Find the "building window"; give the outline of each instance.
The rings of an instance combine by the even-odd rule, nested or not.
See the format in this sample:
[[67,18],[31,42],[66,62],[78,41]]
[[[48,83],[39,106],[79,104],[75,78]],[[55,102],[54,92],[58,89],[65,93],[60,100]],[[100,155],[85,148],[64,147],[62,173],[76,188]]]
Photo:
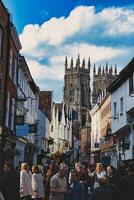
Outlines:
[[6,125],[8,128],[9,122],[9,114],[10,100],[10,93],[8,91],[7,100],[6,113]]
[[0,60],[2,60],[2,44],[3,32],[2,28],[0,26]]
[[14,127],[14,123],[15,111],[15,99],[12,99],[12,104],[11,117],[11,128],[13,131]]
[[114,102],[114,114],[113,118],[116,118],[117,116],[117,104],[118,103]]
[[123,103],[124,105],[123,98],[124,97],[120,98],[120,114],[123,114],[123,105],[124,107]]
[[16,85],[17,76],[16,78],[17,72],[17,60],[15,58],[14,63],[14,67],[13,80]]
[[130,94],[134,93],[134,72],[129,78],[129,92]]
[[13,53],[12,49],[10,49],[10,53],[9,66],[9,74],[11,78],[12,76],[12,69],[13,57]]

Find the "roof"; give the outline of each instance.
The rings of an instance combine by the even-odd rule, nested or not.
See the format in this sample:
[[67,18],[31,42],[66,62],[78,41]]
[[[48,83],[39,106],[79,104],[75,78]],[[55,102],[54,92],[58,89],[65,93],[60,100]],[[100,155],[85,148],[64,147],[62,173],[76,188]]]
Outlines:
[[109,92],[113,92],[121,86],[129,77],[134,71],[134,56],[133,59],[123,68],[124,69],[120,71],[118,78],[114,81],[112,83],[107,89]]

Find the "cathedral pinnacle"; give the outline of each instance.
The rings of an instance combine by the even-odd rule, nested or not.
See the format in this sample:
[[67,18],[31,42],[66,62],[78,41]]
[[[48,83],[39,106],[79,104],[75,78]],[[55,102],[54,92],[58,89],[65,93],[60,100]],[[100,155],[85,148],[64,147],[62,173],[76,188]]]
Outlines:
[[90,60],[90,56],[88,60],[88,64],[89,74],[90,72],[91,64]]
[[103,65],[102,75],[105,75],[105,72],[104,67]]
[[116,77],[117,73],[117,66],[115,64],[114,74]]
[[94,77],[96,74],[96,67],[94,63],[93,73]]
[[70,68],[73,69],[73,56],[71,59]]
[[76,68],[79,68],[80,66],[80,55],[78,53],[78,57],[76,61]]
[[112,64],[109,70],[109,75],[111,75],[112,77],[113,71]]
[[98,69],[98,75],[101,76],[101,64]]
[[106,76],[108,73],[108,62],[106,62]]
[[65,70],[67,70],[68,65],[67,56],[65,58]]
[[85,58],[83,58],[82,64],[82,68],[85,68]]

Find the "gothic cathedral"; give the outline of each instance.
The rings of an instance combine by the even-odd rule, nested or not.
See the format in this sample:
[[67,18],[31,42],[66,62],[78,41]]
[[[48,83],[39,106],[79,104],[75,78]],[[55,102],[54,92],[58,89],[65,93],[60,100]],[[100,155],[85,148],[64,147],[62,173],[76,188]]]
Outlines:
[[[74,119],[77,119],[80,123],[81,127],[85,126],[88,121],[89,123],[90,119],[89,112],[88,112],[94,104],[98,102],[98,98],[99,98],[101,94],[102,98],[105,96],[107,87],[117,78],[117,68],[115,64],[114,71],[112,66],[108,66],[108,63],[106,63],[106,66],[101,68],[101,66],[97,67],[97,71],[95,64],[93,68],[92,85],[93,83],[92,87],[91,86],[91,75],[90,70],[91,72],[91,67],[90,58],[88,60],[87,65],[84,57],[81,63],[80,57],[79,54],[77,59],[75,65],[72,57],[71,61],[69,66],[68,61],[68,59],[66,55],[65,61],[65,65],[64,86],[64,101],[66,105],[68,105],[69,108],[73,109],[75,115]],[[91,92],[91,88],[92,88],[92,94]]]
[[85,126],[88,119],[88,110],[89,110],[91,105],[90,100],[90,58],[88,61],[87,66],[84,58],[82,61],[82,63],[81,63],[79,54],[78,57],[76,60],[76,64],[74,65],[73,57],[71,60],[70,65],[69,67],[68,65],[68,61],[66,56],[65,63],[65,67],[64,86],[64,101],[69,107],[73,109],[74,113],[76,113],[75,119],[77,119],[80,123],[81,126]]

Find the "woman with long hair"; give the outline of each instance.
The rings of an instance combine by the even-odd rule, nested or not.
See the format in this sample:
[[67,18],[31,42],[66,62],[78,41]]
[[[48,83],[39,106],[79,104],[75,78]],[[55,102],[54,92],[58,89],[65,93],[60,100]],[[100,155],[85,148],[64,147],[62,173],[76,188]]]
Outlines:
[[33,192],[32,191],[31,176],[31,172],[30,172],[28,163],[23,163],[21,164],[20,179],[20,198],[23,199],[27,200],[31,200],[31,197]]
[[102,163],[98,163],[97,162],[96,167],[94,171],[94,172],[90,175],[94,177],[94,187],[93,185],[94,189],[98,187],[99,187],[99,179],[104,176],[106,175],[106,170],[105,172],[104,167]]
[[33,165],[32,168],[32,174],[33,172],[32,177],[32,186],[33,192],[32,199],[37,200],[43,200],[45,195],[43,194],[45,194],[44,189],[43,181],[44,181],[43,177],[40,172],[38,165]]

